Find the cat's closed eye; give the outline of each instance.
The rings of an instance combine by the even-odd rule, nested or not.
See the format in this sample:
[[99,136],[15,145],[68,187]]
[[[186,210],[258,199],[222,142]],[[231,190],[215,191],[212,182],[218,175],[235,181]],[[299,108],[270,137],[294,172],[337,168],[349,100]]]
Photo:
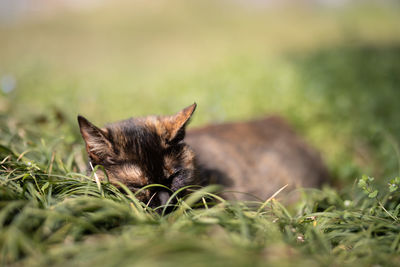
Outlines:
[[172,179],[176,177],[181,174],[183,170],[181,169],[179,169],[175,171],[168,177],[168,179]]

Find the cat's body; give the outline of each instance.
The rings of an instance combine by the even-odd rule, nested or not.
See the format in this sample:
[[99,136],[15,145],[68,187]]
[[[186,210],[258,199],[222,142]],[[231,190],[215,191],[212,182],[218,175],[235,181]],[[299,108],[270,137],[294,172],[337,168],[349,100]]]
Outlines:
[[196,155],[196,165],[199,175],[205,177],[206,183],[222,184],[228,190],[249,193],[247,194],[229,194],[230,198],[251,200],[260,199],[265,199],[285,185],[289,185],[287,191],[299,187],[318,187],[327,181],[328,173],[318,153],[307,145],[291,128],[281,117],[273,116],[264,119],[242,122],[213,125],[188,131],[185,139],[187,144],[192,147]]
[[[214,125],[188,131],[185,139],[185,129],[196,107],[196,103],[171,116],[149,116],[142,118],[134,118],[110,124],[103,128],[98,128],[82,117],[78,117],[81,133],[85,141],[89,159],[93,165],[103,165],[111,183],[121,182],[134,191],[146,185],[155,183],[164,185],[175,191],[187,185],[198,185],[219,184],[230,190],[248,193],[259,199],[264,199],[287,183],[293,188],[298,186],[317,187],[327,180],[328,175],[325,167],[318,154],[301,140],[281,118],[273,117],[248,122]],[[138,197],[144,202],[151,200],[151,206],[163,205],[170,194],[167,190],[155,187],[142,192]],[[228,198],[247,199],[255,199],[242,194],[225,194]],[[104,177],[104,172],[98,171],[100,178]]]

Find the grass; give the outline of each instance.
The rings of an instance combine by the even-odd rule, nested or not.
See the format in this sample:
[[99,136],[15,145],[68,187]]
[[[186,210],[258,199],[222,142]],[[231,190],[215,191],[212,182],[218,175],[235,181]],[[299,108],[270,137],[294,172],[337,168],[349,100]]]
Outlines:
[[[329,187],[322,190],[308,189],[302,200],[288,209],[273,198],[264,203],[231,203],[223,201],[213,205],[198,207],[199,200],[212,197],[216,189],[210,187],[179,201],[173,212],[162,216],[137,200],[129,191],[123,193],[103,180],[99,189],[93,178],[75,172],[79,167],[79,157],[68,158],[64,150],[70,148],[55,140],[48,144],[35,141],[34,134],[27,132],[22,140],[17,134],[2,129],[2,137],[13,138],[14,145],[26,141],[27,150],[21,153],[8,146],[1,147],[0,232],[1,255],[2,264],[38,266],[81,266],[100,264],[104,266],[119,265],[133,265],[168,266],[184,264],[218,266],[228,264],[233,266],[262,265],[332,265],[377,264],[394,265],[399,262],[400,240],[400,226],[397,219],[400,209],[398,192],[382,189],[375,200],[355,187],[339,193]],[[52,150],[52,144],[58,144],[60,149]],[[376,186],[370,181],[369,187]]]
[[[0,78],[11,77],[17,82],[14,90],[0,92],[0,261],[2,265],[21,266],[84,266],[96,264],[104,266],[127,265],[172,266],[188,264],[195,266],[334,265],[397,266],[400,260],[399,187],[400,164],[399,147],[400,51],[398,5],[352,5],[330,9],[320,7],[262,8],[217,2],[205,4],[188,1],[171,4],[160,1],[156,4],[130,3],[38,18],[0,27],[0,35],[4,37],[0,43]],[[162,215],[138,201],[131,192],[117,189],[105,181],[98,186],[92,176],[87,176],[84,149],[76,121],[76,113],[82,113],[97,124],[133,116],[174,112],[195,101],[199,104],[192,125],[198,126],[206,123],[248,119],[276,112],[287,118],[301,135],[321,152],[332,174],[333,186],[320,189],[305,189],[297,203],[286,205],[283,195],[258,203],[233,203],[215,199],[218,188],[208,187],[180,200],[172,212]],[[203,205],[203,198],[216,203]]]

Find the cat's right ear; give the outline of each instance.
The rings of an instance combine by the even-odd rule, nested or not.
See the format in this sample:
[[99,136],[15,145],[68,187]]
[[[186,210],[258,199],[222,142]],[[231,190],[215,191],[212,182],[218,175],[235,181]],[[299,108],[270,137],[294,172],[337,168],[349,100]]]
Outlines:
[[82,116],[78,115],[77,119],[79,124],[81,134],[86,144],[86,149],[89,157],[96,163],[100,164],[108,158],[112,152],[112,146],[111,142],[107,139],[107,133],[103,130],[97,127],[90,122]]
[[184,139],[185,133],[185,129],[191,118],[197,106],[196,102],[180,111],[176,114],[171,116],[168,116],[164,117],[163,122],[165,128],[167,132],[166,134],[166,138],[168,143],[171,144],[177,143]]

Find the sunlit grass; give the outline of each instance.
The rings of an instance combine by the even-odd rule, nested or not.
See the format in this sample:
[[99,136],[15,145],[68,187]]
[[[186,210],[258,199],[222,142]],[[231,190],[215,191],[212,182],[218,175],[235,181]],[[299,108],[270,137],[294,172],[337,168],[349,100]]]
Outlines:
[[[374,201],[355,188],[340,194],[328,187],[323,190],[309,189],[302,199],[289,208],[282,205],[273,197],[261,202],[227,202],[214,195],[218,188],[209,187],[195,192],[184,199],[179,199],[170,213],[151,210],[148,205],[137,200],[134,193],[122,186],[121,191],[104,181],[98,186],[92,177],[73,172],[79,166],[79,157],[74,157],[68,165],[68,146],[61,146],[52,157],[45,148],[34,154],[21,152],[40,145],[34,142],[22,142],[29,139],[38,140],[28,131],[24,138],[14,143],[14,148],[1,146],[0,193],[0,244],[2,264],[22,264],[32,266],[85,265],[99,264],[103,266],[122,265],[159,265],[168,266],[185,264],[218,266],[228,264],[234,266],[275,264],[284,265],[315,265],[336,264],[340,265],[365,264],[393,264],[398,261],[400,225]],[[395,216],[399,214],[398,194],[382,190],[379,196],[388,211]],[[15,134],[2,129],[2,138]],[[285,195],[278,195],[278,199],[285,200]]]

